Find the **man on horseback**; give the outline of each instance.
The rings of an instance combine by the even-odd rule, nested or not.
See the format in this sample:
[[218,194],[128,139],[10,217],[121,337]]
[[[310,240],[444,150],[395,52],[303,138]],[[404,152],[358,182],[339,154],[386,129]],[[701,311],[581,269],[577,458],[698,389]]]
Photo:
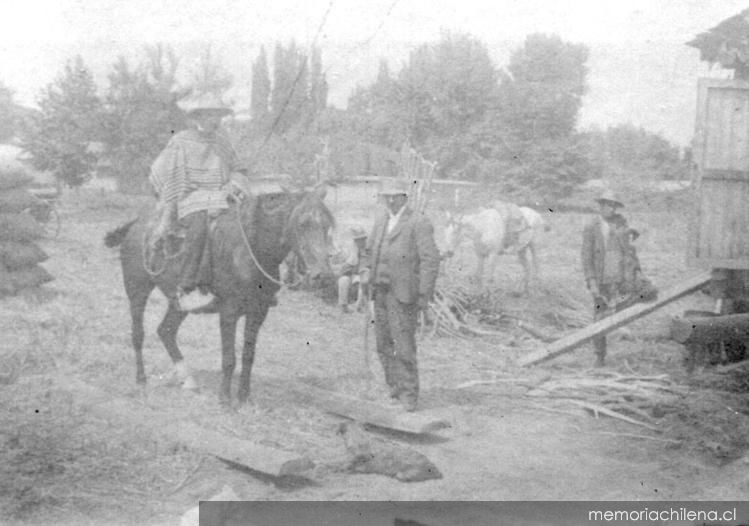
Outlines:
[[170,235],[177,227],[184,232],[184,260],[180,270],[176,299],[181,310],[190,311],[204,308],[213,302],[214,297],[209,288],[211,281],[210,242],[210,222],[229,206],[229,199],[239,199],[249,195],[249,181],[227,136],[221,127],[221,119],[233,111],[216,97],[207,94],[184,101],[179,104],[186,114],[191,127],[174,135],[165,148],[153,163],[149,179],[159,199],[160,218],[150,238],[155,242]]

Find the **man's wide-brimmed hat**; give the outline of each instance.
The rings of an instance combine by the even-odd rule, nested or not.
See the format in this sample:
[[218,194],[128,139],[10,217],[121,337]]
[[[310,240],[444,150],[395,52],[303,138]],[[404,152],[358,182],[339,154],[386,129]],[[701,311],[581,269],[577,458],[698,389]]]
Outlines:
[[210,94],[202,94],[200,95],[194,95],[181,100],[177,104],[188,116],[197,112],[214,112],[226,116],[233,113],[232,108],[221,100],[220,97]]
[[403,179],[391,179],[383,182],[379,192],[382,195],[410,195],[411,187],[410,181]]
[[617,207],[624,207],[624,204],[612,190],[607,189],[602,192],[600,196],[595,199],[596,202],[601,203],[603,202],[611,204]]
[[368,236],[366,232],[363,228],[359,227],[353,227],[351,230],[351,234],[353,239],[356,240],[360,239],[364,239]]

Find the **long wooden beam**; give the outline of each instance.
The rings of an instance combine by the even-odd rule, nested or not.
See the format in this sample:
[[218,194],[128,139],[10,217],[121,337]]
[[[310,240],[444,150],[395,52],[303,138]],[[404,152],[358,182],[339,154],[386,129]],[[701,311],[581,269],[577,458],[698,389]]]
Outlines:
[[61,379],[57,382],[65,390],[82,395],[74,398],[77,403],[84,406],[95,415],[121,425],[127,425],[159,436],[171,442],[245,466],[253,470],[275,476],[294,475],[315,467],[313,462],[305,456],[273,448],[210,430],[191,422],[187,422],[122,399],[114,398],[100,390],[85,383],[74,379]]
[[646,315],[680,298],[698,290],[710,282],[711,271],[705,271],[683,281],[660,293],[658,299],[652,302],[636,304],[564,337],[537,351],[531,353],[518,360],[518,364],[522,366],[528,366],[551,359],[568,352],[598,336],[603,335]]
[[362,422],[385,428],[416,434],[424,434],[431,433],[450,426],[449,422],[443,419],[434,417],[423,411],[409,413],[398,407],[387,407],[373,402],[307,385],[297,383],[287,390],[306,403],[311,404],[327,412]]

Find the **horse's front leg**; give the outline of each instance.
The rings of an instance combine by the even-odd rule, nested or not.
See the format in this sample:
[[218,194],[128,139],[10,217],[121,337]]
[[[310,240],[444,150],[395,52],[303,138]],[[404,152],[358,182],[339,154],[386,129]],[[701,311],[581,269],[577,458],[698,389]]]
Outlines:
[[270,303],[265,298],[258,298],[253,304],[249,306],[246,313],[242,359],[242,368],[239,381],[238,400],[240,404],[246,403],[250,395],[250,385],[251,373],[254,360],[257,337],[259,331],[267,315]]
[[537,248],[535,242],[531,241],[528,245],[528,249],[530,254],[532,258],[532,278],[535,283],[540,279],[540,265],[538,261],[538,257]]
[[522,293],[525,295],[528,295],[530,290],[531,268],[531,264],[528,258],[528,247],[526,246],[518,251],[518,258],[523,268],[523,289]]
[[475,281],[479,289],[483,288],[483,284],[484,268],[485,264],[486,254],[482,253],[477,253],[477,258],[478,258],[476,270],[475,275]]
[[488,284],[492,285],[494,282],[496,270],[496,266],[498,258],[498,253],[493,251],[487,256],[487,266]]
[[236,362],[235,353],[236,328],[239,315],[239,309],[234,302],[226,301],[222,306],[219,313],[222,354],[222,379],[219,396],[220,404],[227,407],[231,405],[231,384]]

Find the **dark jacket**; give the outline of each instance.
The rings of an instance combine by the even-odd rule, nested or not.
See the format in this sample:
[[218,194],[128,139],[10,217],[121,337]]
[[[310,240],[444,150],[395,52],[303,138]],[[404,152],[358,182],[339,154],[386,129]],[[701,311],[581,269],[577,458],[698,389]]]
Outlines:
[[[603,279],[605,254],[605,245],[601,228],[601,224],[603,220],[599,215],[584,225],[583,234],[581,256],[583,273],[586,283],[591,279],[595,279],[596,283],[600,285]],[[627,255],[627,244],[621,235],[616,235],[614,239],[621,251],[622,256],[620,262],[624,265]],[[624,278],[624,268],[621,267],[619,274]],[[615,227],[612,223],[611,228],[612,232],[617,232]]]
[[368,239],[365,257],[362,267],[370,269],[370,278],[375,284],[375,276],[383,269],[389,280],[389,284],[397,299],[403,303],[411,304],[417,302],[419,297],[432,298],[439,269],[439,253],[434,238],[433,226],[427,217],[406,208],[392,232],[387,234],[388,211],[378,216]]

